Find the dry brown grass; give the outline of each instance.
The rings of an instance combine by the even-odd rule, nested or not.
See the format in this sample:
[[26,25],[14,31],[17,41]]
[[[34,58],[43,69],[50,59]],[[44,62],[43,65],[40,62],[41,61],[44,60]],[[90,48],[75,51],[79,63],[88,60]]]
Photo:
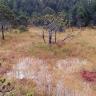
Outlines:
[[[84,69],[94,71],[96,71],[96,33],[96,29],[87,28],[81,29],[79,29],[73,28],[73,31],[70,30],[72,29],[67,29],[66,32],[60,33],[57,34],[58,39],[57,44],[53,44],[51,47],[47,44],[44,44],[42,37],[42,28],[36,27],[31,27],[33,28],[29,28],[28,32],[19,33],[19,31],[17,30],[13,30],[12,32],[8,33],[6,33],[6,37],[5,41],[2,41],[0,38],[0,61],[3,67],[2,68],[7,71],[8,70],[9,70],[12,68],[13,64],[17,64],[15,63],[20,59],[18,58],[24,57],[28,57],[28,56],[32,57],[34,56],[45,60],[49,63],[49,67],[50,71],[53,70],[53,67],[56,62],[56,60],[63,59],[71,57],[73,58],[74,57],[82,59],[86,59],[89,61],[88,64],[84,65],[83,68]],[[81,84],[82,80],[78,73],[69,74],[71,75],[70,78],[67,74],[65,82],[67,86],[77,88],[81,90],[82,89],[82,85]],[[74,37],[68,39],[63,42],[62,40],[69,34],[70,34],[70,31],[73,36],[74,34]],[[63,73],[60,71],[56,70],[55,76],[57,74],[56,78],[58,81],[59,76]],[[48,34],[46,32],[46,40],[48,40],[47,38]],[[75,80],[75,78],[80,78],[77,80]],[[94,90],[95,89],[94,87],[96,86],[93,86]],[[94,96],[95,92],[92,96]],[[28,86],[28,84],[25,85]],[[23,86],[22,83],[21,85]]]

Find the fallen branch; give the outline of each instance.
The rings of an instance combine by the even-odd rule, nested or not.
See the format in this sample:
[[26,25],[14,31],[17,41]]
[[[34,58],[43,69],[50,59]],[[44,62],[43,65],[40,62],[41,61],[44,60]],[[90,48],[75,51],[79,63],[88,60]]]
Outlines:
[[66,36],[62,41],[66,41],[65,40],[75,36],[76,35],[70,35],[70,34]]

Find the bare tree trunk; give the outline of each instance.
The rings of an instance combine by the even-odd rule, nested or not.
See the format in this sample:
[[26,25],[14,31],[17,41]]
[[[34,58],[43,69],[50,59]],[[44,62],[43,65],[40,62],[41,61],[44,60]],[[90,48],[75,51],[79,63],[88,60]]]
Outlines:
[[49,44],[53,43],[52,42],[52,33],[53,32],[49,31]]
[[49,44],[53,43],[52,42],[52,38],[50,34],[49,39]]
[[43,35],[42,35],[44,43],[46,43],[44,31],[43,30]]
[[4,27],[3,24],[1,29],[2,31],[2,40],[5,40],[4,31]]
[[57,41],[57,32],[55,30],[55,44]]

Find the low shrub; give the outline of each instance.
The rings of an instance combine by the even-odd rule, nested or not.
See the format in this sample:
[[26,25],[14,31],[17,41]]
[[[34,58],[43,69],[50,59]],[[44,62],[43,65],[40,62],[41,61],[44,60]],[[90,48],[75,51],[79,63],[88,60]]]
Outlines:
[[20,33],[21,32],[26,32],[27,31],[27,27],[23,25],[19,26]]

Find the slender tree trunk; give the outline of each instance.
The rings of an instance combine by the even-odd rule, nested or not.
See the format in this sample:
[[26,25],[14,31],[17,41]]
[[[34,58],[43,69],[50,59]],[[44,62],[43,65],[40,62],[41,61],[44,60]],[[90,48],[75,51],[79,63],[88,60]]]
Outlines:
[[43,37],[42,35],[44,42],[45,43],[46,43],[44,31],[43,32]]
[[53,32],[49,31],[49,44],[53,43],[52,42],[52,33]]
[[57,41],[57,32],[55,30],[55,44]]
[[4,31],[4,26],[2,24],[2,30],[1,28],[2,32],[2,40],[5,40]]
[[52,42],[52,38],[50,34],[49,39],[49,44],[53,43]]

